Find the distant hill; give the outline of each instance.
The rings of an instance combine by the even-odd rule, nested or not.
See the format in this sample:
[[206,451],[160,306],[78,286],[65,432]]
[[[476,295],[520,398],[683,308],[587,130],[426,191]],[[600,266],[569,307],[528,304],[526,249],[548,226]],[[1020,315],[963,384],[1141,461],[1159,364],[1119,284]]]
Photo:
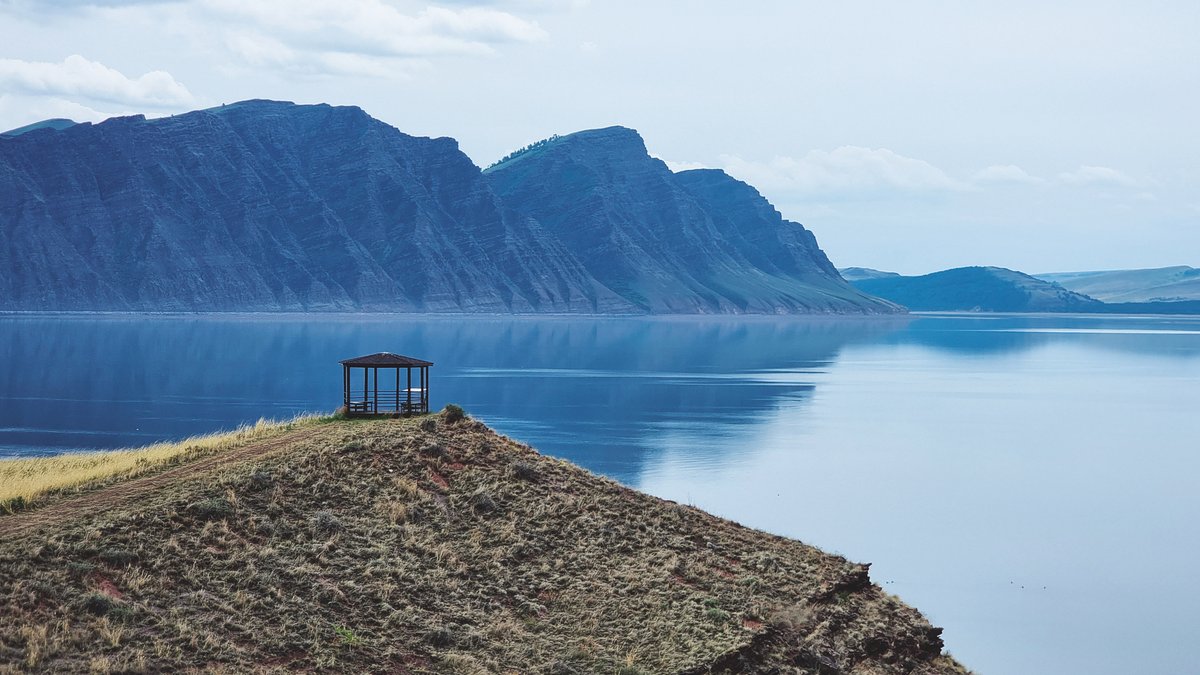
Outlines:
[[1146,269],[1049,273],[1034,275],[1041,279],[1056,283],[1068,289],[1085,294],[1105,302],[1130,303],[1190,301],[1200,300],[1200,270],[1186,265],[1160,268]]
[[883,271],[862,267],[847,267],[845,268],[839,268],[839,272],[844,279],[851,282],[869,279],[900,277],[900,274],[893,272]]
[[0,137],[16,137],[39,129],[62,130],[75,126],[77,123],[72,120],[63,118],[55,118],[45,120],[0,133]]
[[914,311],[1050,312],[1079,312],[1094,311],[1102,305],[1099,301],[1017,271],[996,267],[964,267],[918,276],[894,276],[854,280],[853,285],[866,292],[905,306]]
[[903,310],[855,289],[839,276],[809,231],[783,218],[756,190],[718,171],[674,173],[649,156],[637,132],[617,127],[552,138],[513,154],[484,173],[448,138],[411,137],[353,107],[247,101],[166,118],[119,117],[94,125],[54,119],[15,131],[0,142],[0,310],[267,311],[339,311],[665,313],[889,313]]

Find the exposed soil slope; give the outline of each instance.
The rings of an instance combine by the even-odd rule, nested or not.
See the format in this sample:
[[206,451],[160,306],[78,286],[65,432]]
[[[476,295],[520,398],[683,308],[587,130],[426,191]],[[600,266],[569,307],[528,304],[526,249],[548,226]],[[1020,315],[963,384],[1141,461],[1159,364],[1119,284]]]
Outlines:
[[793,540],[776,537],[633,491],[498,435],[475,421],[437,418],[336,423],[306,428],[214,457],[0,519],[0,669],[69,671],[292,670],[437,673],[529,672],[554,673],[965,673],[942,649],[939,629],[868,581],[867,569]]

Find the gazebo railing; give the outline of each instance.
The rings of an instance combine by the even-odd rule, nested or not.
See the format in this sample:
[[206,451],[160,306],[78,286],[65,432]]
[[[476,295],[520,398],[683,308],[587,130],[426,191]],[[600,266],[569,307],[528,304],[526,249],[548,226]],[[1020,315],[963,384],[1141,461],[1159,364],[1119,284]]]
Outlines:
[[427,412],[427,399],[425,395],[428,390],[417,387],[405,389],[384,388],[380,387],[377,391],[373,388],[363,389],[351,389],[346,403],[349,413],[375,414],[398,413]]

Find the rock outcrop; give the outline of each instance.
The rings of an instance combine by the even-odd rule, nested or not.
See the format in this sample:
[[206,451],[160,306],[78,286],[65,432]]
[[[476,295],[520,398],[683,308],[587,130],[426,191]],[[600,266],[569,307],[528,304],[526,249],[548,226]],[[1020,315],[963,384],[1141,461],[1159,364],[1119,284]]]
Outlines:
[[590,274],[641,311],[660,313],[868,313],[897,311],[896,307],[850,288],[817,245],[815,237],[799,224],[787,221],[753,188],[716,169],[672,173],[663,162],[650,156],[640,136],[630,128],[610,127],[549,139],[486,170],[488,179],[505,202],[534,218],[584,264]]

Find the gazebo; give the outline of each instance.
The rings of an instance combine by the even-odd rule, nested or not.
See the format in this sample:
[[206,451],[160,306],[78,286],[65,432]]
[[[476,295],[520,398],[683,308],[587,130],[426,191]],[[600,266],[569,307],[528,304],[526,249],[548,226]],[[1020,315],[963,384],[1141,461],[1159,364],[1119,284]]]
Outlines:
[[[386,352],[383,352],[340,361],[344,372],[344,409],[348,416],[427,413],[429,409],[429,368],[434,364],[428,361]],[[353,374],[353,369],[362,369],[362,388],[357,390],[354,386],[358,378]],[[394,371],[394,387],[389,388],[388,370]],[[418,371],[418,387],[413,386],[413,369]],[[385,371],[381,390],[380,369]],[[401,370],[405,371],[402,387]]]

